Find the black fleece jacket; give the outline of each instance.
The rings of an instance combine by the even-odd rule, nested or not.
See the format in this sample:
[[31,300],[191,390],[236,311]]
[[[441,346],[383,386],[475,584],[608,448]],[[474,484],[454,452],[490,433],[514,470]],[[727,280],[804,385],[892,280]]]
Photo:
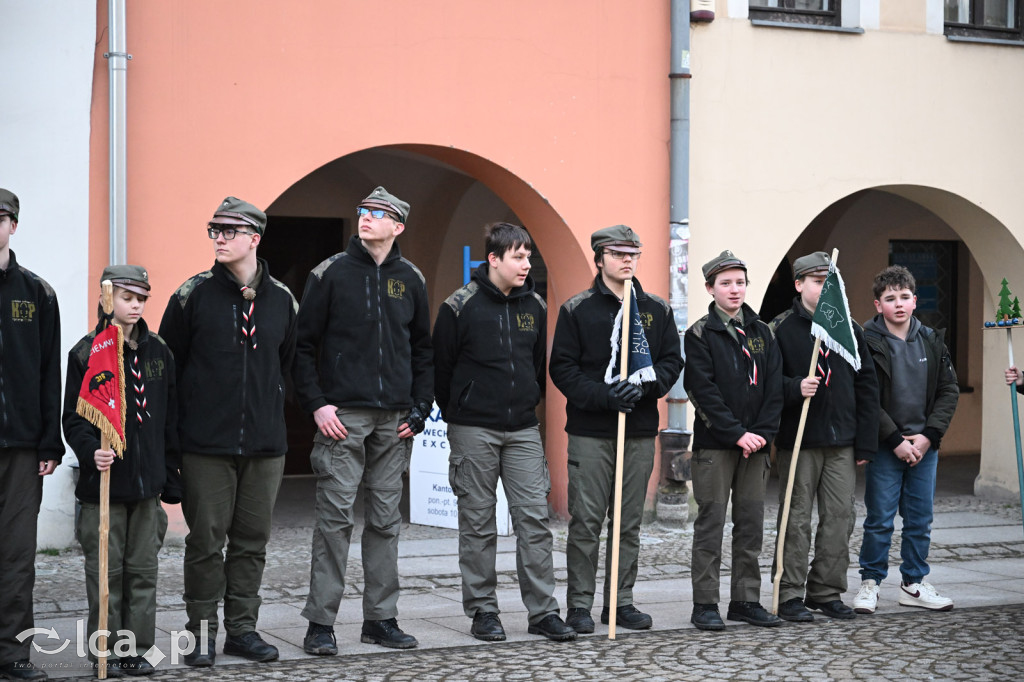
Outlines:
[[6,270],[0,270],[0,449],[22,449],[37,450],[39,461],[62,460],[65,449],[60,433],[61,408],[60,319],[56,293],[42,278],[18,264],[14,252],[10,251],[10,260]]
[[[567,399],[565,432],[574,435],[602,438],[615,438],[619,413],[612,409],[609,400],[610,385],[604,383],[605,372],[611,357],[611,337],[615,317],[621,307],[621,301],[606,287],[599,272],[592,287],[572,297],[560,307],[549,364],[552,381]],[[638,280],[633,278],[633,285],[657,380],[643,385],[644,395],[626,417],[626,437],[651,437],[657,435],[659,422],[658,399],[666,394],[678,378],[683,366],[679,337],[670,308],[666,302],[658,296],[644,292]]]
[[546,374],[546,304],[536,292],[533,278],[528,276],[524,285],[513,289],[506,297],[488,278],[489,265],[485,262],[474,271],[471,282],[451,294],[441,306],[433,331],[435,398],[446,422],[512,431],[538,425],[535,408],[541,398]]
[[291,369],[295,352],[297,302],[285,285],[271,277],[265,260],[259,258],[260,276],[249,326],[256,325],[252,339],[243,334],[250,303],[243,297],[240,286],[227,268],[219,263],[183,283],[169,300],[160,327],[160,335],[174,354],[178,380],[180,448],[182,452],[222,456],[283,456],[288,448],[284,418],[285,376]]
[[694,424],[693,448],[738,450],[737,441],[748,431],[763,437],[770,445],[778,430],[783,403],[782,357],[771,330],[748,305],[743,304],[742,309],[748,349],[758,368],[758,379],[756,385],[750,385],[748,362],[739,343],[731,337],[711,302],[707,314],[687,329],[684,339],[687,367],[684,377],[684,386],[697,415]]
[[430,334],[429,308],[424,277],[414,265],[402,257],[397,242],[379,267],[357,236],[353,236],[346,250],[320,263],[309,275],[300,307],[297,355],[294,376],[298,397],[304,408],[311,413],[325,405],[403,410],[422,403],[429,406],[433,398],[433,362]]
[[[831,373],[827,386],[823,379],[810,401],[801,447],[817,448],[853,446],[856,460],[871,460],[877,451],[878,423],[878,386],[873,362],[860,326],[853,324],[861,365],[859,372],[837,354],[830,353],[826,364]],[[794,446],[804,401],[800,389],[800,382],[807,377],[814,345],[811,329],[812,316],[796,296],[790,310],[780,314],[770,323],[782,356],[784,406],[776,446],[791,450]]]
[[[180,459],[177,430],[177,400],[175,366],[172,354],[162,339],[149,331],[145,321],[140,319],[136,326],[136,351],[126,341],[123,347],[126,385],[126,447],[123,459],[115,459],[110,471],[110,501],[120,503],[139,501],[160,495],[165,502],[178,503],[181,499]],[[82,338],[69,353],[63,417],[64,435],[79,460],[81,474],[75,491],[79,500],[90,502],[99,502],[100,475],[95,466],[94,453],[100,446],[100,431],[76,412],[77,401],[96,331]],[[135,385],[143,389],[145,398],[144,410],[136,402]],[[133,367],[140,374],[138,379],[132,374]]]

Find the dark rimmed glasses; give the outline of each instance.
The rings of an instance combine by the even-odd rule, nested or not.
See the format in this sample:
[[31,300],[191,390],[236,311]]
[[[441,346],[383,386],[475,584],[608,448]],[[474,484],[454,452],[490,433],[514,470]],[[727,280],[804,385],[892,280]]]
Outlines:
[[208,234],[209,238],[215,240],[222,236],[226,240],[233,240],[237,234],[255,234],[255,232],[221,224],[210,223],[208,226]]

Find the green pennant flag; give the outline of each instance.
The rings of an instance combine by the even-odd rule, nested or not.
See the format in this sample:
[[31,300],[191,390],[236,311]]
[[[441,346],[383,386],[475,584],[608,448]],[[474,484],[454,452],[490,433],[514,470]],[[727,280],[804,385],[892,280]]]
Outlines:
[[824,283],[812,320],[811,335],[820,339],[827,348],[843,357],[856,371],[860,370],[861,364],[844,284],[838,269],[834,263],[830,263],[829,272]]

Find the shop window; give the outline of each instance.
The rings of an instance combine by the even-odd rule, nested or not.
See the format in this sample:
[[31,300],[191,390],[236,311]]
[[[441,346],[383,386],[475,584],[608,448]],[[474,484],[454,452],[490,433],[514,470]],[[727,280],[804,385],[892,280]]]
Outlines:
[[821,26],[841,26],[841,0],[749,0],[749,18],[754,21],[816,25]]
[[1024,33],[1022,29],[1022,0],[945,0],[944,19],[946,36],[1018,42],[1024,41]]

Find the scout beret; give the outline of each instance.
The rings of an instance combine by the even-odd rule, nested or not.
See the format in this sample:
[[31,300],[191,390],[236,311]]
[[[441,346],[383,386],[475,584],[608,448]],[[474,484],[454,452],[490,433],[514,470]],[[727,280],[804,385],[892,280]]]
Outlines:
[[819,273],[824,274],[828,272],[830,264],[830,259],[827,253],[820,251],[796,259],[793,266],[795,280],[807,275],[814,273]]
[[387,191],[383,186],[378,186],[357,206],[362,207],[377,208],[386,210],[397,215],[400,223],[405,223],[408,218],[410,210],[410,206],[408,202],[403,201]]
[[640,253],[640,248],[642,244],[639,240],[638,235],[629,227],[625,225],[616,225],[611,227],[604,228],[595,232],[591,236],[591,246],[595,253],[606,247],[613,247],[617,250],[628,253]]
[[730,250],[725,250],[718,256],[702,266],[702,271],[706,282],[711,282],[715,275],[724,270],[736,268],[744,270],[746,273],[747,268],[745,262],[737,257]]
[[146,297],[150,295],[150,286],[146,269],[137,265],[111,265],[104,268],[101,277],[101,282],[109,280],[116,286],[120,287]]
[[6,189],[0,188],[0,214],[7,213],[11,215],[14,222],[18,222],[18,217],[20,206],[18,197],[12,192]]
[[264,234],[267,222],[267,217],[265,213],[253,205],[237,198],[229,196],[221,202],[214,214],[215,217],[220,216],[240,219],[252,226],[258,234],[262,236]]

